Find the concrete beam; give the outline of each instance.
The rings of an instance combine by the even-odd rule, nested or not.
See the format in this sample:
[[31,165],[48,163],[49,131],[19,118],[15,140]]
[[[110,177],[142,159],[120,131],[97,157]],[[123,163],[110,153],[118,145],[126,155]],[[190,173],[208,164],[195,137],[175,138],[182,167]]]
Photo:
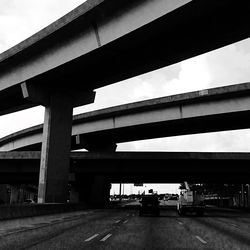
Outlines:
[[58,90],[54,90],[49,88],[49,87],[38,85],[38,86],[30,84],[30,83],[23,82],[21,85],[22,94],[24,99],[28,100],[29,102],[45,106],[49,106],[51,102],[51,97],[52,99],[56,92],[57,93],[62,94],[67,96],[67,100],[71,103],[71,106],[76,107],[81,106],[87,104],[93,103],[95,98],[95,92],[91,91],[87,91],[83,89],[73,89],[63,86]]
[[76,145],[76,148],[83,148],[91,152],[115,152],[117,147],[117,143],[113,142],[111,138],[106,138],[106,140],[97,140],[99,141],[93,140],[87,140],[82,136],[78,134],[74,136],[71,138],[76,140],[74,142],[73,140],[73,145]]
[[38,104],[45,106],[48,106],[50,103],[50,95],[49,90],[44,88],[42,90],[41,86],[36,86],[29,84],[28,84],[25,82],[24,81],[21,85],[22,95],[23,93],[23,98],[33,103]]

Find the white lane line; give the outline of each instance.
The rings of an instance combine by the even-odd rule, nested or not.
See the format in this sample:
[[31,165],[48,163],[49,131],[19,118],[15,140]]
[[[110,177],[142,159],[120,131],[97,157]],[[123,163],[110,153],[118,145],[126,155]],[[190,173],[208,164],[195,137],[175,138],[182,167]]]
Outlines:
[[110,237],[113,235],[111,234],[106,235],[104,238],[103,237],[100,241],[104,242],[105,241]]
[[122,220],[118,220],[116,221],[114,222],[117,223],[118,223]]
[[128,222],[128,220],[126,220],[122,223],[124,224]]
[[232,226],[237,227],[237,225],[232,223],[231,224]]
[[183,225],[183,222],[178,221],[179,224],[182,225]]
[[204,244],[207,244],[207,242],[200,237],[199,236],[195,236],[198,240]]
[[94,234],[94,235],[85,240],[85,242],[91,241],[91,240],[95,238],[100,234]]

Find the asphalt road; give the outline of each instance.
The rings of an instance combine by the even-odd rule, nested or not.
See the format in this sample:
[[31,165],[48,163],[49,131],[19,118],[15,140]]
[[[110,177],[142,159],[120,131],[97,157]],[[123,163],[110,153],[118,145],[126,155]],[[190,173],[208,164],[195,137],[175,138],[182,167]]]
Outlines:
[[141,249],[244,249],[250,249],[250,213],[228,209],[222,209],[208,208],[204,217],[198,217],[191,214],[187,216],[180,217],[176,212],[175,208],[166,206],[161,209],[161,214],[159,217],[147,216],[139,217],[136,207],[132,205],[118,209],[94,210],[85,211],[85,213],[65,215],[56,219],[50,218],[50,221],[35,224],[23,230],[10,231],[7,233],[0,235],[0,249],[38,249],[54,250],[59,249],[128,249],[132,250]]

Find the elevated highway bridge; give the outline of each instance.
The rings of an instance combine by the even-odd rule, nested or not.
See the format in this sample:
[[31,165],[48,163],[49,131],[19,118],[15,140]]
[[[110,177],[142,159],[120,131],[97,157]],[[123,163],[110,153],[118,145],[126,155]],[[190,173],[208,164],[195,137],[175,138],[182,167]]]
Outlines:
[[[116,150],[115,149],[117,143],[171,136],[210,132],[240,129],[245,129],[250,127],[250,83],[243,83],[229,86],[203,90],[193,92],[132,103],[95,111],[74,116],[71,139],[71,150],[84,148],[90,151]],[[0,139],[0,151],[27,150],[41,150],[42,136],[43,125],[38,125],[12,134]]]
[[[45,114],[42,138],[38,139],[40,133],[34,133],[34,143],[28,140],[26,144],[22,140],[13,147],[4,143],[8,150],[18,149],[22,147],[27,149],[42,142],[40,164],[38,202],[65,202],[67,198],[68,178],[70,163],[72,116],[74,107],[94,102],[95,96],[94,89],[161,68],[250,37],[249,21],[250,1],[237,2],[233,0],[175,0],[139,0],[135,1],[109,0],[89,0],[63,17],[29,38],[0,55],[0,115],[39,105],[45,106]],[[246,98],[240,95],[242,106],[228,103],[218,100],[216,105],[221,104],[225,109],[216,113],[207,105],[193,103],[195,110],[190,102],[187,107],[183,104],[172,108],[168,108],[168,118],[164,117],[163,113],[152,112],[152,118],[157,120],[154,124],[152,119],[143,122],[153,125],[148,131],[154,131],[163,119],[168,125],[168,135],[162,129],[158,135],[150,133],[149,138],[161,136],[203,132],[210,130],[242,128],[248,126],[247,109],[247,89],[241,92]],[[100,145],[95,138],[81,138],[82,131],[77,128],[75,120],[73,133],[76,137],[76,143],[87,148],[91,151],[115,151],[115,142],[125,140],[119,131],[119,126],[126,128],[140,127],[136,120],[132,119],[134,115],[129,114],[131,124],[126,124],[127,117],[123,115],[123,120],[116,117],[116,126],[113,119],[103,119],[102,126],[106,127],[104,138],[110,138],[112,131],[117,131],[110,146],[105,143]],[[223,121],[223,115],[231,123],[229,127],[225,122],[220,129],[219,124],[214,125],[212,117],[216,117]],[[98,134],[102,129],[95,127],[95,131],[85,127],[84,131]],[[102,179],[98,178],[94,182],[102,189]],[[137,137],[127,129],[126,133],[131,135],[130,141]],[[206,96],[206,92],[201,92],[199,96]],[[180,133],[180,127],[184,128],[184,132]],[[205,107],[206,116],[202,116]],[[199,121],[199,117],[207,118]],[[139,133],[141,140],[144,135]],[[211,106],[216,103],[213,99]],[[95,122],[87,124],[93,126]],[[145,112],[150,105],[144,108]],[[79,128],[84,128],[80,123]],[[186,122],[181,125],[180,121]],[[197,122],[192,124],[192,120]]]
[[[221,152],[214,153],[210,152],[126,152],[104,153],[78,152],[72,152],[70,156],[70,169],[69,180],[72,184],[81,183],[86,188],[88,182],[96,176],[104,176],[107,183],[180,183],[187,180],[193,182],[200,183],[204,182],[209,183],[249,183],[249,178],[250,170],[249,166],[250,160],[250,153],[243,153]],[[39,165],[41,154],[39,151],[22,151],[18,152],[0,152],[0,183],[6,184],[7,183],[17,184],[32,183],[37,184],[39,175]]]
[[222,0],[218,1],[212,0],[131,0],[127,1],[119,0],[88,0],[77,8],[42,30],[15,46],[0,55],[0,115],[41,104],[46,105],[50,104],[49,96],[56,92],[71,94],[76,98],[76,89],[83,97],[85,93],[85,100],[80,100],[72,105],[75,106],[92,101],[92,97],[86,97],[94,89],[161,68],[241,40],[250,37],[249,22],[250,3],[246,1],[237,2],[233,0]]

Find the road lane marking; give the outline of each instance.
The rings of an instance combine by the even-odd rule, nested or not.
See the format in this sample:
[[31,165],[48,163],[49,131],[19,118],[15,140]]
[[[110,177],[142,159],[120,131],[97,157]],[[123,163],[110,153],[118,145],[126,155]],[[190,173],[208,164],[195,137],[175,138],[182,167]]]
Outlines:
[[104,238],[103,237],[100,241],[104,242],[105,241],[110,237],[113,235],[111,234],[106,235]]
[[231,224],[232,226],[237,227],[237,225],[232,223]]
[[207,244],[207,242],[200,237],[199,236],[195,236],[198,240],[204,244]]
[[178,221],[179,224],[182,225],[183,225],[183,222]]
[[116,221],[114,222],[117,223],[118,223],[122,220],[118,220]]
[[95,238],[100,234],[94,234],[94,235],[85,240],[85,242],[91,241],[91,240]]
[[124,224],[128,222],[128,220],[126,220],[122,223]]

